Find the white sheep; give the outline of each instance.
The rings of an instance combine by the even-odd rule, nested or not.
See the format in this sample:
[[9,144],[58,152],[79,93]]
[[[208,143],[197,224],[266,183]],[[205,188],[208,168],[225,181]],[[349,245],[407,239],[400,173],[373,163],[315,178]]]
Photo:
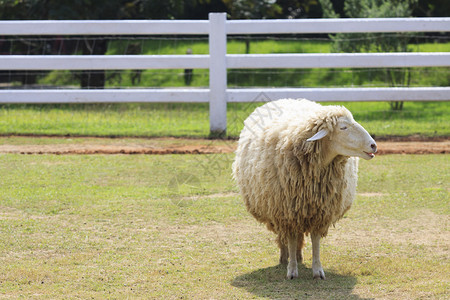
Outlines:
[[329,226],[339,220],[350,207],[356,194],[358,158],[372,159],[377,149],[375,141],[361,125],[354,121],[352,114],[346,108],[339,106],[323,106],[307,100],[283,99],[268,103],[256,109],[245,121],[239,140],[233,167],[233,175],[237,182],[248,211],[259,221],[265,224],[267,228],[277,234],[277,242],[280,249],[280,263],[288,263],[287,277],[291,279],[298,277],[298,260],[302,262],[302,248],[304,244],[304,236],[310,234],[312,245],[312,264],[313,278],[326,279],[320,260],[320,239],[327,234]]

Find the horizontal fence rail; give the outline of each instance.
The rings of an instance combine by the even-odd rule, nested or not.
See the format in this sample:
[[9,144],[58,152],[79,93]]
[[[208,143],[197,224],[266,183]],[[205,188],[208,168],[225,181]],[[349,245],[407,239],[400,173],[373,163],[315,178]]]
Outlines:
[[[229,35],[252,34],[285,34],[328,33],[395,32],[445,32],[450,30],[449,18],[359,18],[355,19],[350,18],[346,19],[309,19],[267,20],[233,20],[227,21],[226,32]],[[180,35],[205,35],[209,33],[209,21],[197,20],[114,20],[97,21],[87,20],[51,20],[47,21],[0,21],[0,27],[1,35],[167,35],[175,34]]]
[[362,18],[350,19],[316,19],[284,20],[233,20],[227,22],[227,33],[232,35],[241,34],[280,34],[333,33],[351,33],[384,32],[437,32],[450,31],[449,18]]
[[59,36],[82,35],[209,35],[209,54],[205,55],[0,55],[0,70],[82,70],[209,69],[210,79],[209,88],[169,89],[105,89],[95,90],[61,89],[26,90],[8,89],[0,90],[0,103],[106,103],[129,102],[206,102],[210,104],[210,129],[213,134],[224,133],[226,129],[226,103],[235,102],[270,101],[281,98],[306,98],[318,101],[450,101],[450,87],[380,88],[250,88],[228,89],[227,84],[227,69],[318,68],[398,68],[421,67],[450,67],[450,53],[437,52],[427,53],[336,53],[290,54],[226,54],[227,35],[351,33],[370,32],[450,32],[450,18],[309,19],[295,20],[226,20],[226,13],[211,13],[208,20],[131,20],[109,21],[0,21],[0,36],[12,36],[55,35]]
[[[450,53],[440,52],[420,53],[343,53],[321,54],[236,54],[226,55],[227,69],[283,68],[365,68],[404,67],[450,67]],[[68,55],[9,55],[0,57],[0,70],[93,70],[106,70],[129,69],[141,70],[148,69],[209,69],[209,55],[86,55],[82,56]]]
[[418,88],[281,88],[273,89],[269,88],[259,89],[232,89],[228,90],[228,102],[249,102],[249,100],[261,102],[271,101],[271,99],[290,98],[306,98],[314,101],[327,102],[337,101],[352,102],[357,102],[363,100],[368,101],[444,101],[449,100],[450,87],[420,87]]
[[169,99],[173,102],[181,102],[196,103],[209,102],[209,89],[183,89],[178,89],[116,89],[94,90],[65,89],[45,90],[0,90],[0,99],[10,99],[10,101],[2,101],[2,103],[77,103],[132,103],[155,102],[164,102],[163,99]]
[[[417,88],[261,88],[227,89],[227,103],[246,102],[265,102],[283,98],[306,98],[314,101],[327,102],[337,101],[354,102],[363,100],[368,101],[447,101],[450,91],[450,87],[421,87]],[[146,89],[117,89],[95,90],[62,89],[52,90],[0,90],[0,98],[8,98],[13,100],[5,103],[61,103],[63,98],[65,103],[126,103],[161,102],[161,99],[169,99],[173,102],[200,103],[208,103],[210,99],[210,89],[193,88],[187,89],[173,89],[155,89],[150,91]]]
[[0,35],[175,35],[205,35],[209,33],[209,22],[200,20],[191,21],[171,20],[126,20],[94,21],[90,20],[76,21],[54,20],[50,21],[0,21]]
[[82,55],[11,55],[7,56],[0,56],[0,70],[88,70],[109,70],[132,69],[136,70],[151,69],[181,69],[190,68],[205,69],[209,68],[209,55]]
[[440,53],[435,52],[431,53],[344,53],[322,54],[261,54],[239,55],[227,55],[227,64],[228,68],[250,69],[257,68],[371,68],[394,67],[425,67],[450,66],[450,53]]

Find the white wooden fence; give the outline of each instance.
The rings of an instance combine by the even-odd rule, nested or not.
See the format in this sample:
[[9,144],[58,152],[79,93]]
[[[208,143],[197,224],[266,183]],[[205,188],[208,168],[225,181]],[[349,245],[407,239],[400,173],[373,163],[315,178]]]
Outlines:
[[208,20],[192,21],[168,20],[82,21],[0,21],[0,36],[15,35],[209,35],[209,55],[113,55],[103,56],[91,55],[87,56],[67,55],[0,55],[0,70],[88,70],[145,69],[209,69],[210,79],[209,89],[192,88],[135,89],[73,90],[68,89],[50,90],[0,90],[0,103],[72,103],[155,102],[210,102],[210,129],[212,134],[224,133],[226,129],[226,108],[228,102],[268,101],[285,97],[310,99],[320,101],[450,101],[450,87],[380,88],[273,88],[255,89],[247,88],[227,89],[227,69],[282,68],[369,68],[392,67],[450,67],[450,53],[435,52],[431,53],[381,53],[297,54],[272,54],[232,55],[226,53],[227,35],[258,34],[343,33],[372,32],[450,32],[450,18],[326,19],[278,20],[226,20],[226,13],[211,13]]

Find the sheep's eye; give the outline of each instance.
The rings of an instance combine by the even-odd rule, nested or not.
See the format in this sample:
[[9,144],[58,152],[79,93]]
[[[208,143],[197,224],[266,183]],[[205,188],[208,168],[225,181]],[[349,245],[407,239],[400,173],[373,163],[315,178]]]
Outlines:
[[344,126],[339,129],[343,130],[346,130],[347,128],[347,126]]

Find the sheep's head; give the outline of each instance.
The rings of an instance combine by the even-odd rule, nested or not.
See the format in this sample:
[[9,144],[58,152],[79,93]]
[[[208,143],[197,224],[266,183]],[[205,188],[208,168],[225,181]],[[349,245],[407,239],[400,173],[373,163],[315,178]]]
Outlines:
[[328,137],[329,141],[329,149],[337,155],[361,157],[362,158],[368,160],[372,159],[377,151],[377,146],[374,140],[365,129],[350,116],[342,116],[337,118],[332,122],[332,126],[324,127],[306,141],[311,142],[316,141]]

